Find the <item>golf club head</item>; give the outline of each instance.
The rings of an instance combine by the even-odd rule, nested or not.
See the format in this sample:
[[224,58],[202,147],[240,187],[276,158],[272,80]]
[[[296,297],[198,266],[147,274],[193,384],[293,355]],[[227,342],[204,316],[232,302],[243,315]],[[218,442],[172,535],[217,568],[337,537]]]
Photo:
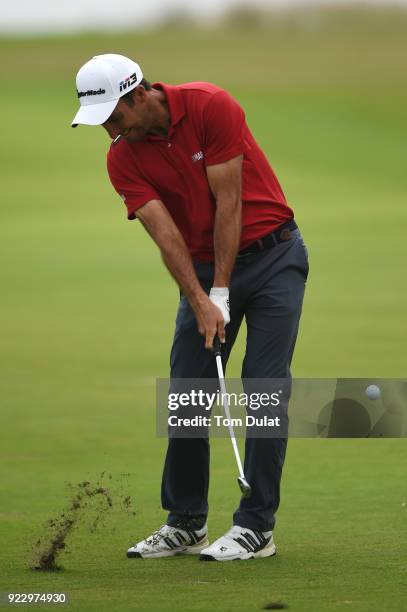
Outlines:
[[238,483],[240,490],[241,488],[242,496],[246,498],[250,497],[251,493],[251,488],[249,484],[246,479],[242,477],[238,477]]

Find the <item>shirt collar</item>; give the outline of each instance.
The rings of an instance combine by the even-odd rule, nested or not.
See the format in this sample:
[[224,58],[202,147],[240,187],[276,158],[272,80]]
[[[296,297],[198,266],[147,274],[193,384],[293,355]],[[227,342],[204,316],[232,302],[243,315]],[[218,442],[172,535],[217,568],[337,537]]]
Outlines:
[[167,101],[169,109],[170,117],[170,126],[169,133],[173,133],[172,132],[174,128],[185,115],[186,113],[184,101],[179,87],[169,85],[159,82],[152,84],[152,88],[162,90],[166,96]]

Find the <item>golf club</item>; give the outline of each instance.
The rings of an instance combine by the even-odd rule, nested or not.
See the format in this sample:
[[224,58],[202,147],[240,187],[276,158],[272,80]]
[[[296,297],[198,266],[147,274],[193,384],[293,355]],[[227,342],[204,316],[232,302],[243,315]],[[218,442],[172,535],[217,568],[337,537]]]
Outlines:
[[251,493],[251,488],[245,477],[241,460],[235,436],[233,427],[231,423],[231,417],[228,399],[226,393],[226,388],[223,369],[221,349],[221,343],[219,337],[216,335],[213,342],[213,348],[217,366],[218,375],[222,398],[222,404],[226,418],[228,419],[228,427],[234,452],[239,472],[239,476],[237,480],[243,497],[250,497]]

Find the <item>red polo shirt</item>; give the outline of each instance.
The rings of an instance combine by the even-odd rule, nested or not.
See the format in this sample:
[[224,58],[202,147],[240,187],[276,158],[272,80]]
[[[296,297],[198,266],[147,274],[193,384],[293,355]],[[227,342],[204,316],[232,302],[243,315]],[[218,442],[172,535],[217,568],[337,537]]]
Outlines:
[[197,82],[173,86],[157,83],[152,87],[164,90],[168,102],[171,122],[167,138],[151,135],[136,143],[127,143],[123,138],[111,146],[106,159],[111,182],[126,204],[129,219],[135,219],[135,211],[151,200],[161,200],[171,214],[187,245],[194,261],[214,261],[213,236],[216,202],[211,193],[205,169],[209,165],[223,163],[243,153],[242,182],[242,221],[241,250],[294,216],[292,210],[288,205],[278,181],[264,154],[254,139],[246,123],[243,109],[227,92],[210,83]]

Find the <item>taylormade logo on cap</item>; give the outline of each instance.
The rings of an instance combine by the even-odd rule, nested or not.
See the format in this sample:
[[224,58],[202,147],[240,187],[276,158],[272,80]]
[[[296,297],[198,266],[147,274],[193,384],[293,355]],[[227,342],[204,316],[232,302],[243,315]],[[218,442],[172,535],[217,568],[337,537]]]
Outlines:
[[143,78],[142,70],[136,62],[124,56],[116,54],[105,54],[96,56],[83,65],[78,72],[76,79],[77,93],[81,106],[72,122],[73,127],[79,124],[96,125],[104,123],[112,113],[121,96],[138,86]]
[[78,93],[78,98],[82,97],[83,96],[96,95],[100,95],[106,93],[106,90],[100,88],[98,91],[89,90],[84,92],[80,91],[76,92]]

